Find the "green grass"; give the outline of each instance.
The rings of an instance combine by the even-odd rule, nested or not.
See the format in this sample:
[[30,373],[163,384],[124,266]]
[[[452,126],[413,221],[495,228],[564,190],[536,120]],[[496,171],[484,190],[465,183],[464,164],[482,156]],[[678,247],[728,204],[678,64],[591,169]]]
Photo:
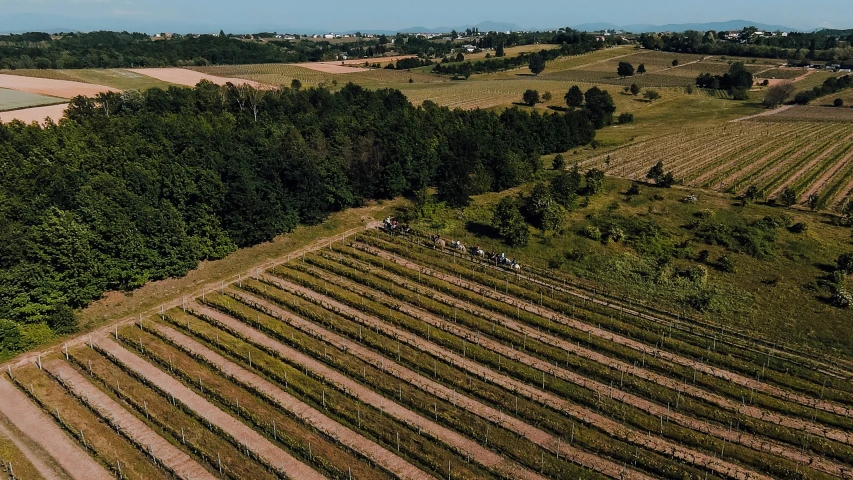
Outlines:
[[0,111],[7,111],[46,105],[51,105],[65,103],[66,100],[54,97],[0,88]]
[[[762,337],[781,340],[818,349],[831,349],[834,353],[850,357],[853,350],[853,331],[849,328],[849,312],[829,306],[821,298],[826,293],[812,289],[840,254],[852,250],[849,229],[833,226],[822,215],[761,205],[735,206],[735,200],[729,195],[698,191],[699,204],[684,204],[679,201],[689,192],[681,189],[655,189],[644,187],[641,194],[628,201],[623,194],[631,184],[627,181],[611,178],[606,181],[606,193],[592,198],[589,206],[569,213],[565,221],[563,234],[546,234],[534,229],[527,248],[509,248],[498,239],[474,235],[470,226],[490,225],[493,205],[504,195],[514,195],[525,189],[476,197],[474,203],[463,211],[443,210],[436,217],[419,221],[416,226],[427,231],[439,231],[449,238],[460,239],[466,244],[479,244],[487,250],[502,251],[527,263],[542,267],[557,259],[560,272],[578,277],[620,295],[626,295],[676,311],[684,309],[683,296],[688,292],[675,283],[659,283],[654,275],[658,270],[654,260],[626,244],[601,245],[578,234],[590,221],[587,216],[604,216],[611,207],[620,215],[653,221],[676,243],[693,238],[686,228],[699,210],[709,209],[715,212],[717,221],[736,222],[740,220],[753,221],[769,215],[785,214],[808,225],[810,230],[803,234],[794,234],[783,229],[777,230],[772,255],[761,259],[692,240],[689,247],[694,257],[673,260],[675,266],[696,266],[695,255],[702,250],[709,250],[712,262],[725,253],[738,265],[737,273],[725,273],[710,265],[707,288],[718,293],[713,307],[705,312],[689,311],[692,315],[736,328],[755,331]],[[664,200],[653,200],[654,195],[661,195]]]

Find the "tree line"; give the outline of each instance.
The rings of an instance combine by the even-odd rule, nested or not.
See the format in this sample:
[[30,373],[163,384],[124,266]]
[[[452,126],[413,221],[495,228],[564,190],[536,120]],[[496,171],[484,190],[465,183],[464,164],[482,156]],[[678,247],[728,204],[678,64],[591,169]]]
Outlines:
[[466,78],[473,74],[491,73],[509,70],[525,66],[530,66],[533,73],[538,75],[545,67],[545,62],[554,60],[563,56],[583,54],[604,47],[600,44],[578,43],[580,44],[562,44],[560,48],[552,49],[543,49],[538,52],[525,52],[513,57],[490,58],[474,62],[468,61],[461,63],[445,63],[437,64],[431,71],[436,74],[458,76]]
[[532,179],[541,168],[540,154],[567,150],[593,141],[595,128],[583,111],[540,114],[511,109],[500,112],[451,110],[428,101],[416,108],[397,90],[370,91],[351,84],[334,93],[324,89],[281,89],[262,91],[246,86],[218,86],[204,81],[195,88],[176,87],[102,94],[95,98],[73,98],[65,119],[42,127],[15,122],[0,126],[0,296],[0,335],[0,355],[26,349],[45,336],[74,330],[73,308],[83,307],[109,290],[131,290],[153,280],[184,275],[202,260],[221,258],[238,248],[268,241],[300,224],[316,224],[332,213],[369,200],[409,195],[434,187],[439,199],[453,206],[467,205],[472,195],[514,187]]
[[137,33],[98,31],[98,32],[66,34],[54,40],[50,35],[34,33],[0,36],[0,69],[53,69],[158,67],[221,64],[248,64],[315,61],[336,59],[341,54],[357,57],[382,53],[387,50],[375,40],[362,40],[357,42],[334,44],[325,41],[289,40],[264,42],[240,39],[224,35],[174,36],[170,39],[154,40],[147,34]]
[[853,30],[821,30],[809,33],[792,32],[786,35],[757,35],[757,29],[751,27],[743,30],[736,38],[730,39],[725,36],[727,32],[701,32],[693,30],[677,33],[645,33],[640,35],[638,41],[641,46],[647,49],[682,53],[787,59],[794,61],[810,60],[829,61],[842,61],[853,59]]

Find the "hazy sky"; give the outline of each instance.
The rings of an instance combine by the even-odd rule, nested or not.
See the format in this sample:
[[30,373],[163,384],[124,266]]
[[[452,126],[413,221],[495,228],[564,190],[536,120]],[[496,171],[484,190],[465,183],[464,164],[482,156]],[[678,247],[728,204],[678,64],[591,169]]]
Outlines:
[[548,28],[594,22],[607,22],[619,25],[723,21],[737,19],[808,29],[824,26],[838,28],[853,27],[853,0],[714,0],[710,1],[672,0],[613,0],[605,1],[545,0],[526,2],[504,0],[468,1],[431,0],[414,2],[402,0],[327,0],[321,1],[261,0],[0,0],[0,16],[16,14],[44,14],[45,28],[64,27],[54,24],[59,16],[86,22],[109,20],[110,25],[117,27],[123,24],[133,25],[161,22],[170,24],[221,25],[227,30],[229,26],[278,26],[282,32],[285,28],[342,30],[361,29],[401,29],[413,26],[454,26],[485,21],[510,22],[525,28]]

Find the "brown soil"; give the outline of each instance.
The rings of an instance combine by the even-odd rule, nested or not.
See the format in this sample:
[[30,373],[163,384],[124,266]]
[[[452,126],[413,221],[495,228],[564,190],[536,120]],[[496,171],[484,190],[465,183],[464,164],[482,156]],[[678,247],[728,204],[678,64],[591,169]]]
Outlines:
[[[22,392],[3,377],[0,381],[0,411],[11,423],[44,451],[48,452],[70,478],[77,480],[110,480],[114,477],[76,444],[43,412]],[[58,473],[58,478],[65,478],[62,474]]]
[[786,187],[793,184],[804,175],[829,156],[838,148],[853,138],[853,134],[847,136],[844,140],[834,144],[819,155],[810,160],[792,175],[784,182],[776,187],[768,196],[768,198],[774,198]]
[[[21,478],[41,478],[48,480],[68,480],[69,478],[55,462],[43,452],[37,452],[35,448],[23,440],[24,436],[21,432],[13,432],[14,427],[7,424],[4,416],[0,415],[0,440],[8,439],[31,465],[23,466],[17,464],[13,464],[14,473]],[[35,470],[35,472],[30,472],[31,477],[27,473],[21,474],[20,470]]]
[[[549,363],[507,347],[501,343],[479,336],[469,329],[445,323],[444,329],[460,337],[470,339],[491,350],[547,373],[605,396],[609,395],[613,398],[641,409],[655,416],[663,416],[688,428],[758,450],[785,457],[796,462],[809,465],[832,475],[840,475],[845,467],[818,457],[804,455],[802,451],[774,441],[760,438],[750,434],[730,430],[671,410],[648,400],[584,377],[562,368],[556,368]],[[527,335],[532,339],[551,345],[622,372],[652,381],[677,391],[710,401],[709,397],[718,397],[716,403],[732,411],[748,410],[747,407],[691,386],[683,385],[674,380],[608,357],[604,355],[532,329],[496,312],[486,310],[433,290],[421,292],[432,299],[497,323],[506,328]],[[403,305],[398,310],[435,325],[442,322],[424,310]],[[347,285],[371,296],[379,292],[346,280],[332,279],[327,274],[316,274],[330,282]],[[383,276],[410,290],[420,290],[408,280],[392,274],[384,273]],[[807,422],[793,419],[784,419],[802,430]],[[749,407],[755,418],[761,418],[760,409]],[[815,425],[811,431],[815,434],[821,432],[821,428]],[[775,419],[763,418],[769,422],[780,423]]]
[[[457,451],[469,452],[475,461],[488,468],[509,474],[512,478],[541,479],[544,478],[484,448],[474,441],[421,416],[371,390],[359,383],[315,360],[220,312],[200,305],[193,305],[193,309],[223,324],[256,344],[272,350],[298,363],[306,366],[329,382],[369,405],[382,405],[382,410],[387,414],[414,427],[420,428],[424,433],[450,446]],[[177,341],[187,337],[168,327],[157,325],[157,329],[173,341]]]
[[150,454],[160,462],[183,478],[216,480],[215,476],[210,473],[188,455],[171,444],[119,404],[87,380],[68,364],[58,360],[44,364],[45,369],[56,377],[61,379],[65,386],[77,397],[85,399],[89,405],[103,417],[109,419],[111,423],[119,428],[137,443],[148,447]]
[[261,89],[271,88],[270,86],[253,81],[239,78],[232,78],[216,76],[181,68],[145,68],[143,69],[128,69],[129,71],[147,76],[170,83],[194,87],[202,80],[207,80],[218,85],[224,85],[229,82],[236,85],[247,84]]
[[282,465],[283,472],[292,478],[321,480],[322,476],[284,451],[243,423],[216,407],[175,379],[127,350],[109,338],[100,337],[94,343],[115,357],[119,362],[132,369],[152,383],[171,394],[198,415],[227,432],[236,439],[245,443],[246,447],[270,465]]
[[0,74],[0,88],[4,88],[26,92],[62,98],[71,98],[80,95],[91,97],[101,93],[120,90],[105,86],[87,83],[42,78],[28,77],[13,75]]
[[27,124],[34,122],[44,123],[47,117],[51,118],[54,122],[58,122],[64,116],[64,112],[69,104],[59,104],[57,105],[52,105],[28,108],[11,111],[0,112],[0,123],[8,123],[14,120],[19,120]]
[[[270,398],[275,400],[282,408],[294,413],[296,417],[344,445],[348,448],[374,460],[378,464],[399,478],[416,479],[429,479],[430,477],[402,458],[348,428],[341,425],[310,406],[302,402],[272,383],[230,361],[189,337],[162,325],[157,325],[158,330],[165,334],[172,342],[202,357],[212,364],[227,377],[233,378]],[[192,304],[191,309],[198,309],[198,305]]]
[[[724,369],[718,368],[665,351],[651,348],[639,342],[601,329],[563,315],[546,308],[540,307],[499,292],[493,292],[490,288],[472,283],[414,264],[391,253],[370,247],[362,246],[377,255],[400,264],[420,269],[423,273],[490,298],[501,301],[576,329],[631,348],[639,352],[644,352],[687,367],[694,368],[699,372],[717,377],[730,382],[812,408],[820,408],[832,413],[850,417],[853,413],[847,407],[785,391],[775,386],[754,380]],[[821,427],[822,431],[827,431],[831,438],[853,445],[853,434]],[[589,301],[613,308],[621,308],[590,297],[584,297]],[[631,313],[627,308],[625,312]]]
[[853,156],[853,150],[849,150],[844,157],[839,160],[819,178],[815,181],[809,189],[803,194],[802,198],[807,199],[810,195],[818,193],[836,174],[846,166],[847,166]]

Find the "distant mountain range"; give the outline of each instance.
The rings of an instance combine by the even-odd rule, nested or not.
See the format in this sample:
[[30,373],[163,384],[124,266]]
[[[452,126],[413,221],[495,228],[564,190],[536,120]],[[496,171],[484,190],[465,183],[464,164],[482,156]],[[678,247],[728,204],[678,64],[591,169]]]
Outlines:
[[[144,32],[152,34],[163,32],[188,33],[218,33],[221,28],[230,33],[249,33],[265,31],[269,32],[315,34],[329,31],[316,28],[296,28],[268,23],[220,25],[212,25],[189,23],[181,21],[161,21],[126,19],[79,19],[55,15],[27,14],[11,14],[0,16],[0,33],[20,33],[34,31],[53,33],[58,32],[103,30]],[[587,23],[573,26],[576,30],[589,31],[616,30],[637,33],[694,30],[702,31],[713,30],[717,31],[736,30],[751,26],[768,31],[798,31],[793,28],[744,20],[734,20],[726,22],[692,23],[661,25],[640,24],[619,26],[611,23]],[[503,31],[553,30],[566,25],[553,25],[549,28],[537,28],[510,23],[487,21],[472,25],[429,27],[418,26],[397,30],[360,29],[361,32],[393,35],[397,33],[447,33],[453,30],[464,32],[468,28],[477,28],[482,32]],[[337,33],[353,33],[358,30],[350,30]]]

